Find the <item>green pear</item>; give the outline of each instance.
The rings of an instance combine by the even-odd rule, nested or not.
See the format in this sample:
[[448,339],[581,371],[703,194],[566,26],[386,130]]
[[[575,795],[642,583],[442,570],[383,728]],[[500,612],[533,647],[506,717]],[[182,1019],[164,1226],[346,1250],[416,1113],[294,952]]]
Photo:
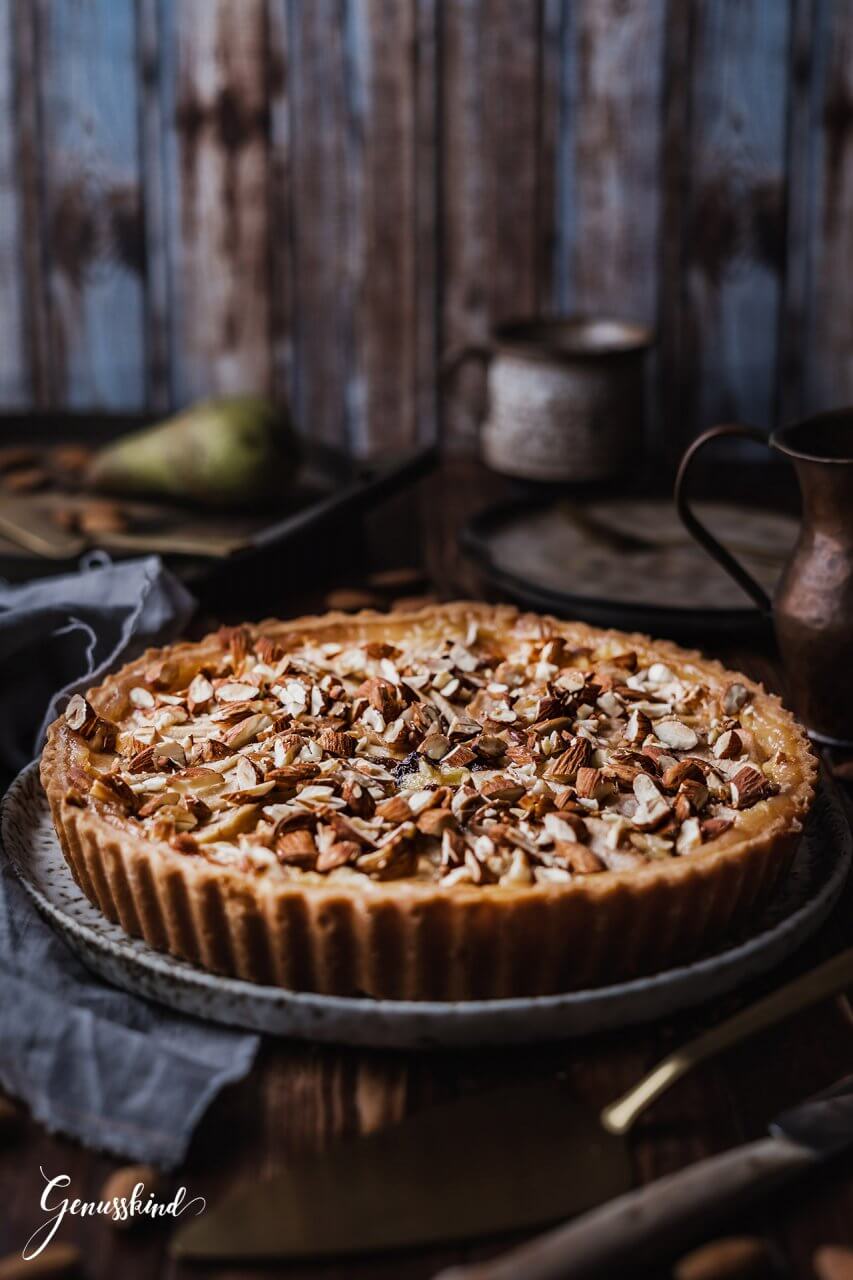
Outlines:
[[292,484],[299,460],[299,444],[286,411],[259,397],[239,396],[203,401],[156,425],[127,435],[97,452],[87,472],[88,483],[98,490],[118,494],[159,497],[219,508],[244,506],[279,496]]

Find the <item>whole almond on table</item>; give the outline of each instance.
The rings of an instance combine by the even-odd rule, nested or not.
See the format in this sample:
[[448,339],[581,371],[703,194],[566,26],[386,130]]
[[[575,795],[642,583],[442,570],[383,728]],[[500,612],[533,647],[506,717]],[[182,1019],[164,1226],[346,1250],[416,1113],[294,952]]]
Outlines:
[[[149,1165],[139,1164],[121,1167],[113,1172],[105,1181],[100,1192],[100,1199],[106,1201],[115,1200],[129,1200],[136,1185],[141,1183],[144,1188],[140,1195],[145,1201],[151,1193],[157,1194],[162,1186],[162,1178],[157,1169]],[[121,1230],[126,1230],[143,1222],[149,1222],[154,1220],[144,1215],[125,1218],[107,1219],[114,1228]]]
[[853,1280],[853,1249],[841,1246],[827,1245],[817,1250],[813,1258],[813,1268],[818,1280]]
[[82,1275],[80,1250],[76,1246],[64,1243],[52,1242],[46,1246],[40,1254],[28,1260],[24,1259],[20,1252],[10,1254],[0,1260],[0,1280],[61,1280]]
[[325,598],[325,603],[328,609],[346,611],[375,608],[381,607],[382,601],[375,593],[352,588],[340,588],[329,592]]
[[773,1250],[769,1242],[759,1237],[724,1237],[708,1243],[683,1256],[673,1268],[673,1280],[771,1280],[779,1275]]

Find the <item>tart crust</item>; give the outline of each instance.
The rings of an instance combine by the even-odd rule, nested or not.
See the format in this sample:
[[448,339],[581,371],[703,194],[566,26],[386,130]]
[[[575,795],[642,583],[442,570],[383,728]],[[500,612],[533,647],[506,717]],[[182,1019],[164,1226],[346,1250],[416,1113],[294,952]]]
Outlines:
[[[106,917],[153,946],[222,974],[298,990],[410,1000],[462,1000],[548,994],[633,978],[694,958],[734,932],[746,931],[775,886],[787,874],[814,792],[817,766],[804,731],[776,697],[746,677],[672,643],[520,613],[512,607],[459,602],[408,613],[335,613],[283,622],[270,619],[248,630],[286,644],[308,639],[392,642],[415,625],[441,630],[473,621],[506,632],[532,616],[545,631],[577,647],[616,643],[669,666],[676,675],[721,689],[735,680],[749,691],[754,709],[753,729],[776,759],[778,792],[738,814],[733,826],[689,855],[573,878],[567,883],[446,885],[404,879],[372,882],[364,890],[347,882],[307,883],[251,873],[182,853],[101,807],[74,802],[74,776],[90,759],[90,745],[60,717],[49,729],[40,772],[63,851],[79,886]],[[148,652],[87,693],[92,706],[105,719],[120,720],[151,662],[164,657],[192,675],[222,646],[214,636]]]

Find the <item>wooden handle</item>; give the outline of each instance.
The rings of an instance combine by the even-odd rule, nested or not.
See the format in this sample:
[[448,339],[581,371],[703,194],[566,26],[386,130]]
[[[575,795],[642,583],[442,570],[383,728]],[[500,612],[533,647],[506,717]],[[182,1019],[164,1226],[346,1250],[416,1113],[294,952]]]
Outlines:
[[801,1010],[853,984],[853,947],[843,952],[749,1006],[677,1050],[661,1062],[643,1079],[619,1099],[603,1109],[600,1119],[605,1129],[614,1134],[626,1134],[641,1113],[673,1083],[702,1061]]
[[618,1198],[574,1221],[488,1262],[447,1269],[433,1280],[567,1280],[587,1280],[592,1277],[626,1275],[638,1266],[647,1266],[659,1256],[685,1247],[717,1217],[784,1182],[816,1163],[816,1157],[808,1150],[784,1139],[767,1138],[703,1161]]

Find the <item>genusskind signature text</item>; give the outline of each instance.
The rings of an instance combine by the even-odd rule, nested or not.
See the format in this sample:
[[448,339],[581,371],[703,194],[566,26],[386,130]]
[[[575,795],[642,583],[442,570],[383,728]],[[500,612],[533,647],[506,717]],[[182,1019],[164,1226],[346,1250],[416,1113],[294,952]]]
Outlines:
[[36,1258],[53,1239],[66,1216],[79,1217],[102,1216],[116,1222],[127,1222],[136,1218],[180,1217],[189,1210],[194,1209],[196,1216],[204,1212],[207,1203],[201,1195],[189,1199],[187,1189],[181,1185],[169,1201],[158,1201],[154,1192],[145,1193],[144,1183],[140,1181],[134,1187],[130,1195],[97,1201],[86,1201],[61,1195],[70,1186],[71,1178],[65,1173],[49,1178],[40,1165],[40,1171],[46,1184],[40,1199],[40,1208],[49,1216],[31,1235],[22,1252],[23,1259],[28,1261]]

